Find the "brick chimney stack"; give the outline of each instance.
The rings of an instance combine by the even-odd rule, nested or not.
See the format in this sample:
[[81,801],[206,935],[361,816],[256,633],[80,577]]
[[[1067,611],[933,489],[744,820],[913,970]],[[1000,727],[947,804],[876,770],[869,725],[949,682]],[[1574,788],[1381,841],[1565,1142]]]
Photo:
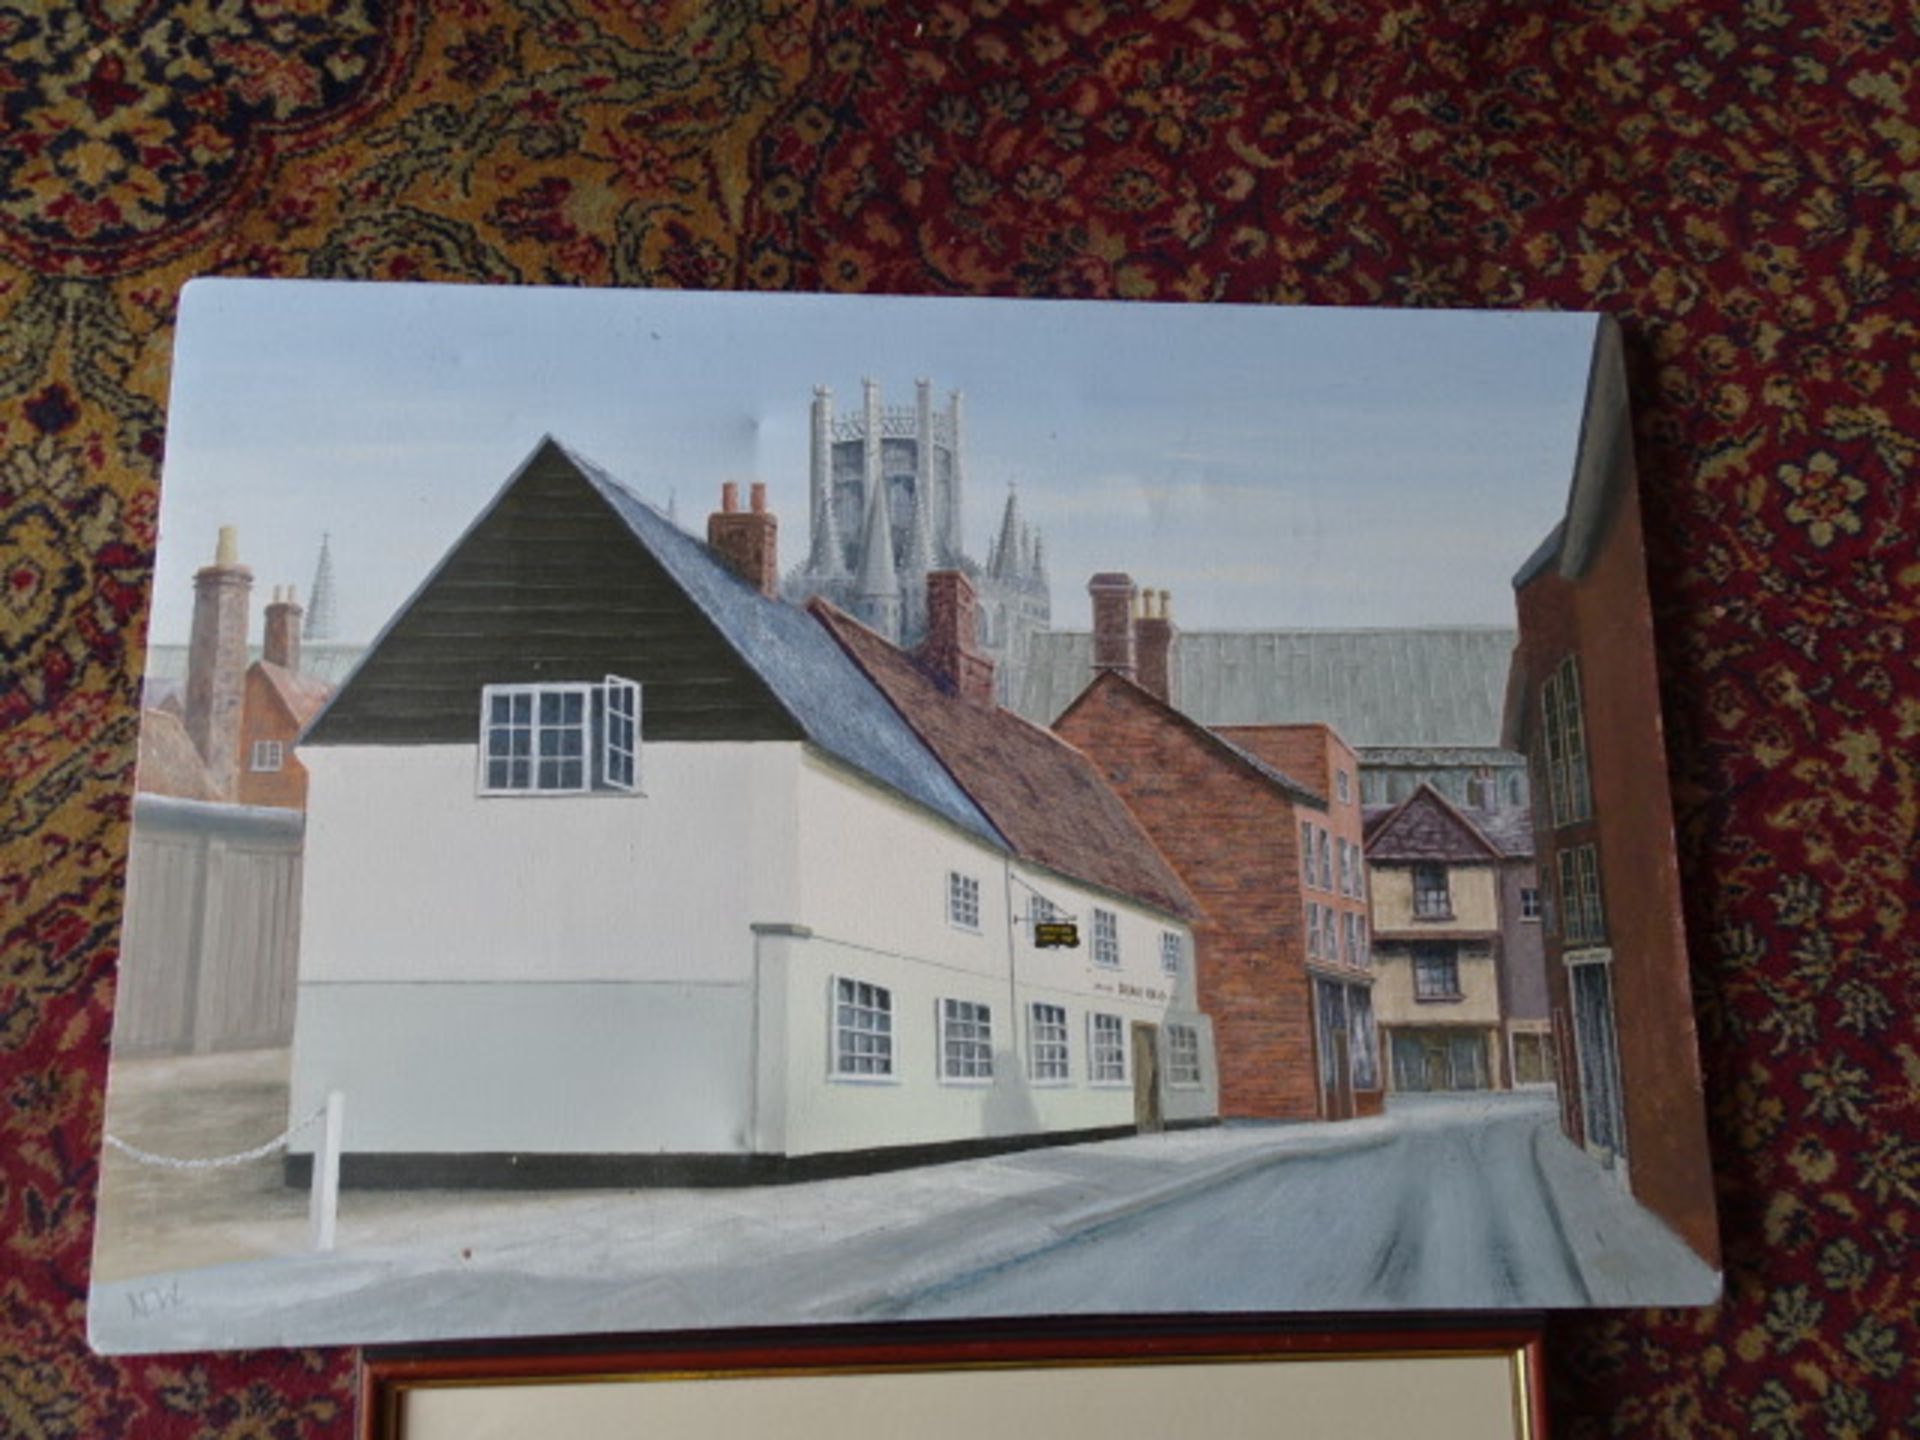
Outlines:
[[1171,660],[1175,631],[1170,614],[1170,595],[1167,590],[1143,590],[1142,612],[1135,624],[1134,638],[1139,684],[1165,703],[1172,704],[1171,685]]
[[708,544],[736,575],[770,598],[778,594],[777,520],[767,509],[765,484],[756,482],[750,487],[750,509],[741,512],[737,482],[723,482],[721,509],[708,515]]
[[239,561],[235,528],[223,525],[220,530],[215,560],[195,573],[195,598],[189,642],[187,683],[184,708],[186,728],[221,796],[230,799],[237,793],[241,761],[242,718],[247,658],[247,631],[252,575]]
[[927,633],[917,655],[946,691],[973,705],[995,706],[994,661],[977,650],[977,609],[974,589],[969,579],[958,570],[937,570],[927,574]]
[[1093,575],[1088,585],[1093,615],[1093,667],[1096,671],[1113,670],[1131,679],[1135,673],[1133,610],[1135,587],[1130,576],[1124,573],[1104,572]]
[[304,611],[295,598],[294,586],[289,585],[283,590],[277,586],[265,612],[262,658],[269,663],[297,672],[300,667],[301,627]]

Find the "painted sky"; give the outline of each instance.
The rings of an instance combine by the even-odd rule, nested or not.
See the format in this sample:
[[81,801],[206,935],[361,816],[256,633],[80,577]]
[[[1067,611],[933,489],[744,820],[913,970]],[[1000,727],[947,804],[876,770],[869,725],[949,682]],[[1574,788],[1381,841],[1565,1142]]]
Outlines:
[[194,569],[211,558],[218,526],[236,524],[259,607],[275,584],[310,585],[322,532],[332,533],[340,639],[371,638],[545,432],[594,459],[697,531],[725,479],[764,480],[782,524],[782,564],[798,563],[806,547],[808,406],[814,384],[831,384],[842,412],[857,410],[862,376],[880,380],[887,404],[911,404],[915,377],[966,393],[967,550],[982,559],[1011,485],[1047,541],[1057,627],[1085,627],[1087,575],[1116,568],[1173,593],[1175,618],[1187,629],[1513,623],[1510,577],[1559,517],[1566,497],[1595,320],[1569,315],[748,295],[199,279],[183,297],[169,423],[153,638],[185,641]]

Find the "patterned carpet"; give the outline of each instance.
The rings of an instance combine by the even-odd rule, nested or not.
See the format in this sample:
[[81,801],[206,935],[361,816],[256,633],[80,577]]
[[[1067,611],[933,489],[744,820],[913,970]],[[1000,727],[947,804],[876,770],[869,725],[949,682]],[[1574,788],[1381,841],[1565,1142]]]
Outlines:
[[1875,1436],[1920,1432],[1920,955],[1916,866],[1920,733],[1920,11],[1885,0],[1589,0],[1569,5],[1123,3],[506,0],[92,0],[64,7],[0,0],[0,838],[0,1429],[13,1436],[335,1437],[350,1434],[352,1355],[337,1351],[105,1362],[84,1347],[83,1312],[141,651],[174,296],[193,274],[1137,297],[1294,303],[1609,309],[1626,321],[1729,1278],[1717,1311],[1602,1315],[1553,1325],[1554,1401],[1564,1436]]

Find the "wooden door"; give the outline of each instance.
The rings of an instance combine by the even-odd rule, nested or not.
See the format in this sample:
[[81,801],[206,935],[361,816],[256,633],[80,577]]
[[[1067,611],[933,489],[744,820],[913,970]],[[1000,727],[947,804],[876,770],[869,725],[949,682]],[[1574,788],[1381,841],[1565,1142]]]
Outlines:
[[1131,1042],[1134,1080],[1134,1109],[1136,1129],[1140,1133],[1158,1133],[1164,1129],[1159,1079],[1158,1052],[1158,1026],[1135,1021],[1131,1031]]

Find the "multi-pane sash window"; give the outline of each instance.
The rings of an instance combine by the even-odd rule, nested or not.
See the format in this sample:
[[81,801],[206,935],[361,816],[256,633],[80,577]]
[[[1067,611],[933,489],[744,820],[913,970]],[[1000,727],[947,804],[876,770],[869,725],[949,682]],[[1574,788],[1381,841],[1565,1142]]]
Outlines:
[[1315,883],[1315,847],[1314,842],[1315,828],[1310,822],[1301,821],[1301,832],[1302,877],[1304,886],[1312,887]]
[[1122,1018],[1116,1015],[1096,1013],[1090,1015],[1089,1076],[1094,1084],[1118,1084],[1127,1081],[1127,1059]]
[[484,686],[482,698],[481,793],[579,793],[599,789],[630,791],[637,789],[640,699],[638,683],[610,676],[598,683]]
[[1029,1048],[1029,1072],[1035,1082],[1064,1082],[1070,1080],[1070,1055],[1067,1013],[1064,1007],[1035,1001],[1030,1008]]
[[948,920],[955,927],[976,931],[980,929],[980,883],[978,879],[958,872],[948,872]]
[[1554,826],[1576,823],[1591,818],[1591,798],[1578,669],[1573,657],[1568,657],[1547,679],[1542,690],[1544,748]]
[[1414,915],[1424,918],[1447,918],[1452,912],[1447,871],[1442,865],[1422,864],[1414,866],[1412,877]]
[[993,1072],[991,1012],[987,1004],[947,999],[941,1001],[941,1074],[945,1080],[972,1081],[992,1080]]
[[1534,887],[1523,887],[1520,892],[1520,903],[1521,919],[1531,921],[1541,920],[1541,899],[1539,889]]
[[1595,846],[1583,846],[1559,853],[1560,907],[1564,941],[1570,945],[1604,943],[1606,932]]
[[1168,975],[1176,975],[1181,971],[1184,948],[1183,938],[1179,933],[1171,931],[1163,931],[1161,937],[1161,961],[1163,972]]
[[1321,889],[1328,891],[1333,890],[1333,877],[1331,853],[1330,833],[1323,829],[1318,832],[1317,840],[1319,875],[1319,884]]
[[1337,770],[1336,775],[1336,790],[1338,800],[1342,803],[1350,803],[1351,796],[1350,779],[1350,773],[1344,770]]
[[1307,948],[1309,956],[1318,956],[1320,952],[1321,936],[1319,915],[1320,907],[1317,902],[1308,902],[1306,908],[1307,934]]
[[1199,1032],[1195,1027],[1179,1024],[1169,1024],[1165,1031],[1167,1050],[1167,1081],[1170,1086],[1183,1087],[1198,1087],[1202,1082]]
[[1457,999],[1461,994],[1456,950],[1451,946],[1417,946],[1414,951],[1415,998],[1424,1000]]
[[1121,959],[1117,916],[1115,912],[1095,907],[1092,912],[1093,922],[1092,958],[1095,964],[1107,967],[1118,967]]
[[283,742],[272,740],[257,740],[251,744],[249,769],[254,772],[276,772],[282,769],[284,758]]
[[1350,965],[1356,965],[1358,961],[1356,934],[1358,917],[1350,912],[1342,915],[1341,920],[1343,948],[1341,957]]
[[835,979],[835,1007],[833,1073],[843,1076],[885,1077],[893,1075],[893,1041],[891,995],[888,988],[848,978]]

